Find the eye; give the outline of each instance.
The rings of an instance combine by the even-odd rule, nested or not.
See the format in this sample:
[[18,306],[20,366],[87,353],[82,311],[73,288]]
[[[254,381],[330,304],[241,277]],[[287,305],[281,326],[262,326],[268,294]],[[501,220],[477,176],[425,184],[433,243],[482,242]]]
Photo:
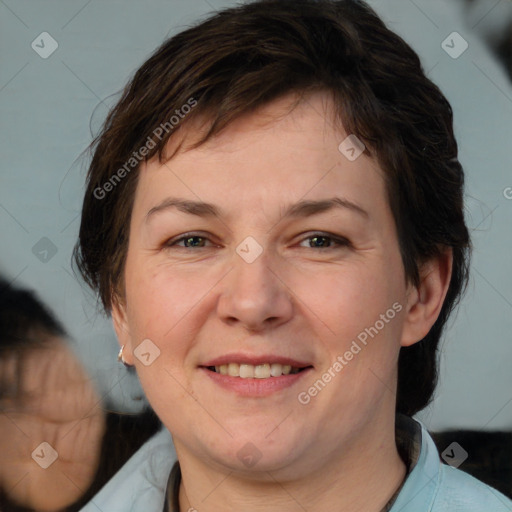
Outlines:
[[343,237],[339,237],[326,233],[315,233],[303,239],[302,243],[309,241],[309,248],[328,249],[334,249],[342,247],[346,247],[351,245],[349,241]]
[[172,239],[165,243],[165,247],[170,248],[168,247],[192,248],[202,248],[206,247],[206,243],[210,239],[200,234],[192,233],[188,233],[176,239]]

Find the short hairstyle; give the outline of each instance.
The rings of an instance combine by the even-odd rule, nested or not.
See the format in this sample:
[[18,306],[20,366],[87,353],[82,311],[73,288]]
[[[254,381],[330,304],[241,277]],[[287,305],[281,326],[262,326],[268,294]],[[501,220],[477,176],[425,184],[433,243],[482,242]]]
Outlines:
[[424,339],[400,351],[398,368],[397,411],[412,416],[431,402],[437,379],[437,348],[445,323],[467,284],[470,252],[470,240],[463,213],[463,192],[464,176],[453,131],[453,116],[451,106],[438,87],[425,76],[418,56],[404,40],[389,29],[365,2],[356,0],[259,0],[215,13],[205,20],[165,41],[133,76],[91,146],[93,154],[88,174],[79,237],[74,254],[77,265],[87,283],[97,291],[107,314],[114,302],[123,298],[123,273],[128,244],[129,224],[137,181],[139,162],[157,156],[162,163],[167,141],[195,119],[206,120],[206,133],[191,148],[198,147],[238,118],[293,92],[300,98],[317,91],[328,93],[333,99],[335,117],[348,134],[356,135],[383,170],[388,200],[395,220],[406,282],[419,284],[421,264],[449,249],[453,251],[453,269],[448,291],[438,319]]

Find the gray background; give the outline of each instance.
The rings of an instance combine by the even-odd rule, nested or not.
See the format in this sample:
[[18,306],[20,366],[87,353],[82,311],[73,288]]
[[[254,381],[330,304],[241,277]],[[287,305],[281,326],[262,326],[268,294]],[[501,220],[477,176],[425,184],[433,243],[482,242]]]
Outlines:
[[[0,175],[0,225],[1,233],[0,272],[16,284],[33,288],[56,313],[69,330],[74,348],[99,386],[103,397],[119,410],[137,410],[142,406],[140,386],[116,361],[117,345],[110,321],[99,313],[94,295],[77,283],[70,266],[71,252],[77,236],[87,157],[82,155],[119,91],[133,72],[165,38],[216,9],[236,4],[218,0],[159,0],[144,2],[129,0],[0,0],[0,148],[2,159]],[[403,36],[420,55],[429,77],[440,86],[454,107],[456,132],[467,177],[467,217],[475,247],[471,282],[457,315],[451,322],[442,345],[441,378],[435,402],[418,416],[433,430],[451,427],[482,429],[512,429],[512,285],[510,217],[512,213],[512,184],[510,151],[512,128],[512,84],[480,38],[482,34],[492,35],[506,19],[511,19],[512,4],[510,0],[479,1],[468,15],[458,0],[377,0],[370,2],[391,28]],[[455,60],[442,49],[442,42],[455,30],[470,44],[467,50]],[[30,45],[43,32],[47,32],[59,43],[56,51],[44,60]]]

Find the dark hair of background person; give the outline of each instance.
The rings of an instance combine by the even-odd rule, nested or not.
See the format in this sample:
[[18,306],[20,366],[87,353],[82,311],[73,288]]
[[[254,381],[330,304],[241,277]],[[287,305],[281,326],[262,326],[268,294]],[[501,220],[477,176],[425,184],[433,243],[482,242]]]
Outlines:
[[[412,416],[431,402],[437,381],[437,347],[446,322],[467,284],[471,243],[463,212],[464,175],[453,130],[452,108],[437,86],[425,76],[418,56],[403,39],[388,29],[374,11],[362,0],[261,0],[220,11],[202,22],[168,39],[136,72],[107,118],[101,131],[91,145],[92,158],[88,174],[78,241],[74,253],[74,260],[85,281],[98,292],[106,313],[110,312],[113,301],[123,300],[123,270],[127,252],[129,227],[139,167],[134,168],[101,199],[95,198],[94,191],[105,184],[150,138],[155,143],[145,160],[157,155],[162,162],[167,139],[196,119],[208,120],[207,134],[192,147],[198,147],[239,117],[289,93],[297,93],[299,99],[314,91],[325,91],[333,97],[336,117],[348,134],[354,134],[366,144],[367,154],[374,157],[384,172],[388,198],[396,225],[406,281],[419,284],[419,265],[450,247],[453,251],[453,272],[446,298],[438,319],[426,337],[417,343],[400,351],[396,411]],[[161,140],[152,133],[160,124],[169,120],[192,97],[198,104]]]
[[4,357],[8,354],[17,353],[15,374],[18,382],[10,382],[7,376],[0,374],[0,401],[10,396],[13,390],[20,390],[21,384],[23,353],[32,348],[42,347],[48,344],[49,336],[62,338],[66,337],[65,330],[48,308],[43,305],[32,291],[15,288],[4,279],[0,277],[0,357]]
[[[51,344],[51,338],[58,337],[64,340],[67,336],[65,330],[53,314],[32,291],[15,287],[0,277],[0,359],[12,354],[17,354],[17,367],[16,378],[20,381],[23,369],[23,357],[32,349],[40,348]],[[162,423],[151,409],[146,409],[143,413],[134,415],[106,412],[106,427],[101,447],[101,453],[96,473],[90,486],[78,501],[62,510],[62,512],[75,512],[80,510],[142,445],[147,440],[160,429]],[[12,389],[20,392],[20,382],[14,383],[7,381],[6,376],[0,374],[0,413],[2,412],[4,399],[14,400],[23,398],[19,395],[12,396]],[[34,509],[18,505],[9,499],[9,490],[0,487],[0,512],[34,512]]]
[[28,346],[32,347],[47,339],[36,335],[42,333],[53,336],[60,337],[66,337],[65,330],[48,308],[44,306],[32,291],[16,288],[4,279],[0,278],[0,351]]

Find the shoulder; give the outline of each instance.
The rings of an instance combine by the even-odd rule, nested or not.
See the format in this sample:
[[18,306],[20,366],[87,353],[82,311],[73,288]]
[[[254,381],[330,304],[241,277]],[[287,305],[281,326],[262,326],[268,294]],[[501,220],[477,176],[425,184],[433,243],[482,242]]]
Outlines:
[[512,512],[512,501],[503,494],[461,470],[445,464],[441,460],[437,447],[428,431],[422,423],[409,417],[399,417],[397,442],[401,441],[412,455],[412,468],[390,512]]
[[164,426],[154,435],[134,454],[80,512],[95,512],[99,509],[111,512],[146,512],[161,511],[163,504],[167,480],[172,467],[177,458],[169,431]]
[[456,468],[440,463],[438,487],[432,512],[442,512],[446,511],[455,512],[485,512],[489,511],[498,512],[512,512],[512,501],[500,492],[478,480],[472,476]]

